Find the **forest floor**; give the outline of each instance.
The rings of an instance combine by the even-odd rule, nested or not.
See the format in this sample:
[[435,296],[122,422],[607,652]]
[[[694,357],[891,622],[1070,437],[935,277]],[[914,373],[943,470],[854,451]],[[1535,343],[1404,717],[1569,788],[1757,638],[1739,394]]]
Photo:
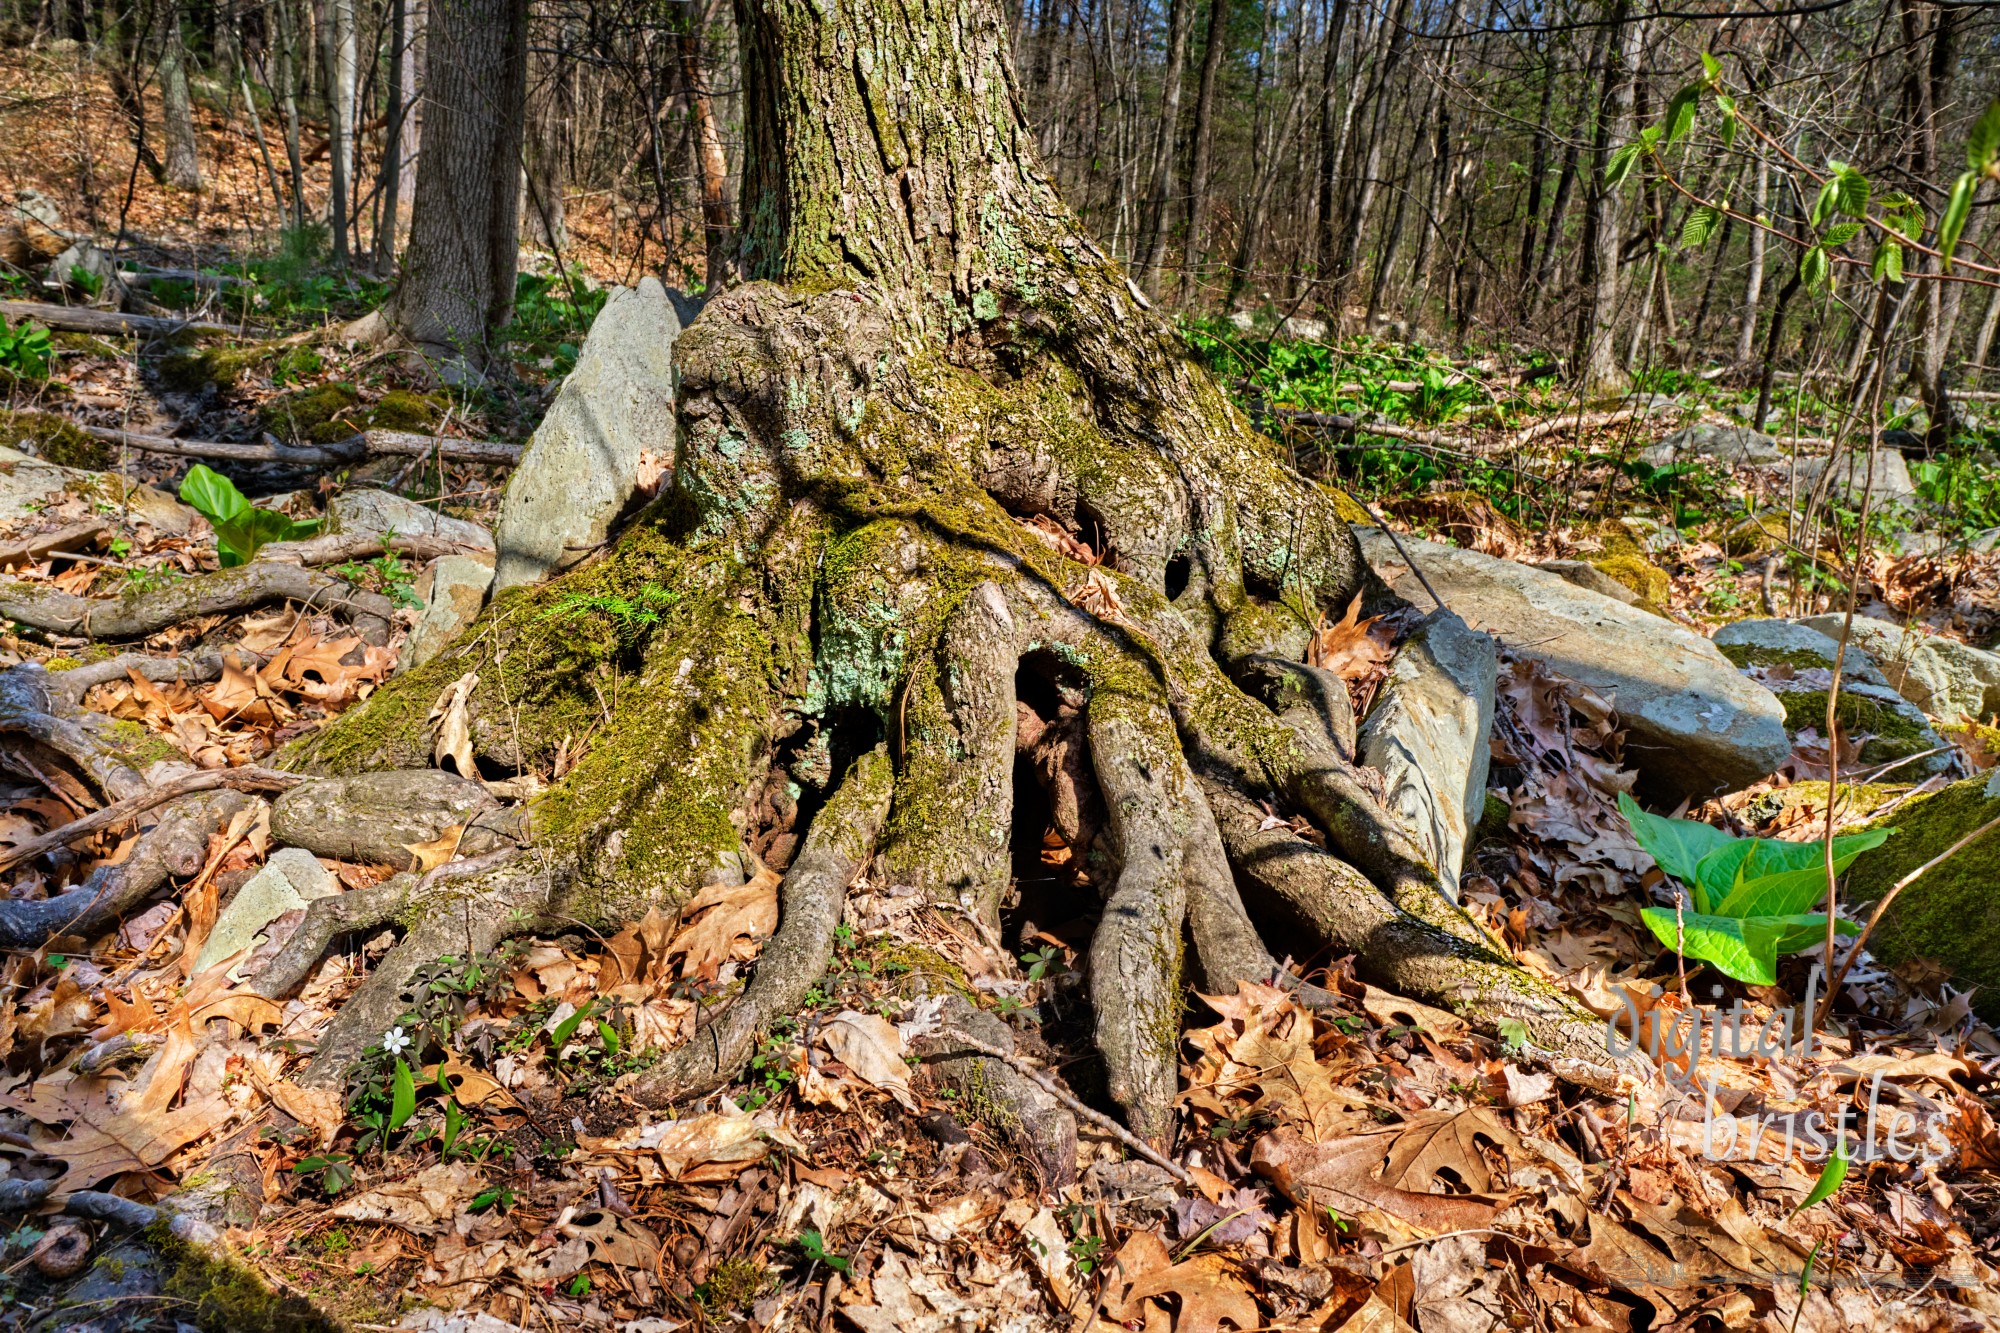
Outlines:
[[[620,1085],[753,966],[778,914],[775,871],[608,935],[583,928],[430,968],[374,1079],[336,1096],[292,1081],[304,1055],[392,937],[351,940],[278,1003],[241,984],[276,945],[196,967],[219,916],[274,850],[267,806],[255,801],[208,845],[185,885],[101,933],[0,954],[0,1184],[54,1182],[0,1240],[0,1327],[299,1327],[303,1302],[346,1327],[894,1330],[1684,1328],[1945,1330],[2000,1322],[2000,1040],[1934,972],[1861,964],[1815,1051],[1784,1060],[1708,1055],[1697,1090],[1662,1081],[1615,1097],[1566,1086],[1450,1017],[1361,984],[1347,958],[1296,959],[1342,1001],[1314,1013],[1275,989],[1201,998],[1185,1015],[1176,1177],[1084,1121],[1076,1186],[1045,1192],[981,1107],[940,1095],[911,1052],[952,990],[1010,1022],[1023,1049],[1089,1086],[1079,1056],[1089,871],[1017,830],[1018,906],[1002,949],[967,937],[886,884],[853,888],[832,974],[729,1091],[670,1120],[624,1100]],[[448,389],[336,335],[383,291],[275,238],[249,135],[217,111],[205,123],[208,197],[168,193],[132,171],[114,105],[56,59],[7,53],[0,78],[16,100],[0,145],[0,211],[35,189],[60,228],[109,242],[122,215],[129,262],[239,276],[241,284],[146,286],[161,315],[254,326],[246,335],[8,339],[4,441],[75,469],[74,484],[0,525],[6,577],[84,597],[142,599],[221,562],[214,527],[95,484],[103,472],[177,492],[190,460],[115,446],[52,422],[226,443],[325,444],[373,427],[500,442],[526,439],[596,309],[580,275],[621,276],[606,244],[574,272],[524,277],[510,373],[477,390]],[[1638,462],[1638,451],[1687,422],[1741,423],[1742,381],[1662,369],[1625,401],[1583,404],[1514,380],[1535,358],[1501,343],[1451,354],[1373,340],[1281,344],[1204,322],[1190,339],[1305,466],[1343,484],[1401,529],[1516,560],[1587,560],[1686,626],[1825,609],[1853,527],[1836,513],[1809,545],[1756,519],[1785,503],[1766,474]],[[1615,807],[1633,780],[1615,707],[1527,659],[1505,661],[1496,707],[1494,796],[1466,865],[1465,903],[1520,961],[1610,1019],[1627,1008],[1670,1023],[1701,999],[1638,918],[1659,877]],[[194,617],[143,637],[80,703],[145,735],[164,773],[257,764],[364,698],[393,669],[411,628],[423,561],[387,551],[346,571],[399,608],[382,644],[308,603]],[[2000,634],[2000,561],[1978,538],[2000,522],[1994,431],[1973,429],[1953,453],[1913,463],[1918,502],[1864,569],[1873,608],[1983,646]],[[136,835],[118,824],[27,860],[6,853],[97,809],[101,794],[20,750],[0,760],[0,857],[11,900],[48,898],[129,854]],[[346,488],[381,485],[447,516],[492,526],[505,470],[437,455],[326,469],[221,463],[251,500],[308,523]],[[1857,1161],[1840,1181],[1789,1137],[1746,1140],[1759,1108],[1838,1117],[1884,1082],[1934,1117],[1929,1162]],[[1824,830],[1827,743],[1808,735],[1779,776],[1693,813],[1731,830],[1800,842]],[[267,1297],[165,1235],[63,1216],[62,1200],[85,1186],[144,1202],[216,1189],[231,1191],[198,1236],[263,1277]],[[1365,712],[1392,650],[1384,627],[1348,621],[1322,643]],[[0,633],[0,669],[38,662],[55,672],[111,659],[86,637]],[[1768,988],[1726,983],[1711,1003],[1740,1005],[1746,1034],[1805,1001],[1807,954]],[[89,303],[87,284],[22,268],[4,276],[12,299]],[[1822,438],[1834,418],[1793,382],[1776,434]],[[224,659],[213,681],[150,680],[139,657]],[[1964,773],[1994,767],[1989,727],[1948,730]],[[1332,434],[1296,412],[1368,416],[1399,434]],[[387,866],[324,861],[342,889],[378,883]],[[440,700],[439,762],[451,752],[450,700]],[[455,856],[453,843],[410,848],[424,865]]]

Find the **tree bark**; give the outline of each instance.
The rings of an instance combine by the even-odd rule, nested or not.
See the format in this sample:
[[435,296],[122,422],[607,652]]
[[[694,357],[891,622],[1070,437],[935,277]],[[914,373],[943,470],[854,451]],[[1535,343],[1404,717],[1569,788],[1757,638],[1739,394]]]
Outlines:
[[1616,355],[1614,335],[1619,293],[1620,235],[1618,197],[1604,182],[1605,167],[1614,148],[1628,137],[1634,90],[1631,74],[1636,62],[1643,25],[1630,23],[1627,0],[1617,0],[1610,16],[1602,89],[1593,138],[1584,246],[1585,278],[1588,295],[1578,322],[1574,357],[1580,384],[1590,393],[1622,391],[1627,381]]
[[1229,0],[1211,0],[1193,126],[1193,149],[1184,251],[1184,259],[1189,287],[1199,287],[1205,265],[1204,217],[1209,189],[1216,87],[1228,37]]
[[705,31],[699,15],[691,12],[678,36],[678,56],[693,118],[697,145],[705,245],[704,288],[711,293],[728,284],[731,277],[731,218],[727,196],[727,163],[703,54]]
[[508,321],[513,305],[519,234],[519,176],[527,70],[527,0],[431,0],[426,28],[424,130],[404,276],[386,312],[395,331],[419,347],[475,366],[487,360],[493,334]]
[[178,0],[171,0],[162,8],[161,19],[164,28],[159,71],[162,93],[165,153],[163,168],[166,182],[180,190],[199,191],[202,187],[201,170],[186,67],[187,58],[181,31],[181,15]]
[[1169,23],[1167,61],[1163,74],[1160,116],[1154,150],[1150,191],[1146,216],[1148,229],[1135,261],[1138,280],[1143,289],[1159,293],[1158,270],[1165,260],[1173,208],[1180,113],[1189,34],[1195,0],[1172,0]]

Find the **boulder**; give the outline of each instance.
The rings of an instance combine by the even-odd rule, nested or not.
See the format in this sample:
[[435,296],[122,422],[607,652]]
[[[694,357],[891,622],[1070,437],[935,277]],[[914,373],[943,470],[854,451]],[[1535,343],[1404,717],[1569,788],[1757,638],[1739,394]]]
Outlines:
[[[1837,641],[1806,623],[1777,620],[1746,620],[1722,627],[1713,638],[1717,648],[1749,677],[1775,693],[1784,706],[1787,728],[1794,733],[1810,728],[1823,735]],[[1843,726],[1852,735],[1866,736],[1859,753],[1862,763],[1877,766],[1942,748],[1945,744],[1920,710],[1893,687],[1870,654],[1858,642],[1850,641],[1842,663],[1842,686],[1836,709]],[[1943,770],[1952,761],[1949,749],[1914,762],[1911,771],[1918,776]]]
[[196,974],[260,944],[264,930],[284,914],[305,908],[311,901],[342,892],[337,882],[312,853],[292,846],[272,852],[262,869],[243,885],[218,917],[195,961]]
[[[1613,701],[1628,732],[1626,758],[1639,769],[1648,798],[1666,805],[1738,789],[1770,774],[1791,752],[1782,705],[1770,691],[1745,678],[1708,640],[1666,619],[1623,604],[1532,567],[1470,551],[1403,538],[1403,544],[1446,604],[1471,627],[1494,635],[1510,653],[1535,660]],[[1422,606],[1430,599],[1388,538],[1378,531],[1357,534],[1368,562],[1400,595]]]
[[[1859,616],[1853,622],[1850,646],[1861,645],[1882,669],[1888,684],[1926,713],[1953,723],[1962,716],[1980,720],[2000,711],[2000,655],[1918,630]],[[1799,623],[1836,638],[1841,632],[1844,615],[1831,614],[1804,619]]]
[[[439,769],[387,771],[305,782],[281,795],[273,805],[271,824],[274,840],[342,860],[409,868],[416,862],[408,846],[433,842],[454,826],[470,825],[482,815],[498,810],[499,802],[478,783]],[[469,834],[461,850],[472,851]]]
[[1374,706],[1358,732],[1359,757],[1382,774],[1387,805],[1430,854],[1446,890],[1456,900],[1465,849],[1484,808],[1498,656],[1492,637],[1471,629],[1451,611],[1434,611],[1399,648]]
[[505,491],[499,521],[499,554],[493,591],[539,580],[605,541],[615,523],[638,500],[642,452],[650,452],[659,463],[670,467],[675,447],[675,376],[670,352],[682,326],[672,299],[657,280],[647,276],[636,289],[614,289],[592,325],[574,368],[531,440]]
[[1550,560],[1537,563],[1536,568],[1549,572],[1576,586],[1604,595],[1627,605],[1639,606],[1642,600],[1638,594],[1615,578],[1587,562],[1576,560]]
[[[1866,450],[1829,457],[1799,457],[1791,461],[1797,492],[1801,497],[1809,496],[1818,485],[1820,479],[1831,467],[1834,475],[1827,494],[1851,505],[1859,506],[1863,488],[1871,474]],[[1882,448],[1875,454],[1872,472],[1874,482],[1871,508],[1899,507],[1915,497],[1915,489],[1902,454],[1894,449]]]
[[87,297],[89,305],[115,310],[122,308],[126,292],[115,261],[110,254],[88,241],[76,241],[50,261],[46,282],[51,286],[76,292]]
[[[1871,954],[1893,964],[1926,960],[1943,966],[1960,987],[1978,987],[1973,1006],[1988,1022],[2000,1021],[2000,830],[1977,839],[1912,882],[1897,897],[1868,943]],[[2000,770],[1953,784],[1933,794],[1911,797],[1878,822],[1898,830],[1884,845],[1859,856],[1846,875],[1844,893],[1848,916],[1865,922],[1873,907],[1903,876],[1941,855],[1961,838],[2000,815]]]
[[125,502],[132,520],[149,523],[159,532],[168,536],[185,537],[192,531],[199,516],[196,511],[165,492],[147,485],[135,484],[125,490]]
[[1731,466],[1765,464],[1781,461],[1783,456],[1774,437],[1745,427],[1704,424],[1696,424],[1678,430],[1643,450],[1639,460],[1653,467],[1663,467],[1700,458]]
[[39,512],[41,508],[57,499],[72,484],[69,470],[9,447],[0,446],[0,523],[26,518]]
[[439,514],[427,507],[388,490],[366,487],[346,490],[334,498],[328,506],[328,531],[336,534],[370,536],[433,537],[472,551],[494,551],[495,543],[492,534],[480,524]]
[[413,592],[424,604],[395,669],[400,672],[423,664],[448,645],[477,618],[495,573],[491,557],[453,555],[436,560],[416,581]]

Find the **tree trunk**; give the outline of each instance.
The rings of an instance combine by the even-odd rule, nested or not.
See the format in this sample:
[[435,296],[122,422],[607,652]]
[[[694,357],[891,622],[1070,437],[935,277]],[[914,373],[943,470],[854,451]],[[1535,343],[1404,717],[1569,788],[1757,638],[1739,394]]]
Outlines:
[[[1738,366],[1748,366],[1753,352],[1765,271],[1767,234],[1763,227],[1752,226],[1748,238],[1748,271],[1735,357]],[[1757,148],[1753,216],[1761,218],[1767,216],[1770,178],[1770,163],[1760,144]]]
[[[1518,1020],[1537,1051],[1581,1079],[1610,1080],[1599,1020],[1521,970],[1441,892],[1435,870],[1356,773],[1320,714],[1303,704],[1328,683],[1301,660],[1313,616],[1340,614],[1364,584],[1357,547],[1329,494],[1286,467],[1057,197],[1020,104],[1001,8],[990,0],[944,0],[930,9],[829,8],[820,0],[738,0],[746,117],[742,208],[744,284],[710,300],[672,349],[680,380],[672,487],[594,564],[495,599],[481,629],[379,690],[293,757],[336,770],[426,763],[422,720],[445,686],[473,672],[469,736],[484,766],[545,769],[566,736],[596,739],[533,811],[534,854],[477,866],[395,910],[413,926],[335,1021],[308,1076],[325,1080],[377,1033],[415,963],[438,952],[487,949],[518,920],[626,920],[764,861],[785,871],[780,926],[753,978],[704,1038],[652,1065],[629,1094],[673,1102],[728,1080],[825,960],[850,880],[916,886],[931,909],[1000,941],[1016,822],[1016,754],[1032,767],[1096,892],[1070,906],[1100,914],[1087,965],[1104,1089],[1141,1135],[1169,1135],[1184,984],[1231,992],[1240,980],[1295,986],[1256,937],[1233,871],[1314,932],[1284,953],[1359,953],[1364,974],[1461,1012],[1488,1031]],[[1270,826],[1258,800],[1313,818],[1338,856]],[[643,625],[591,608],[634,602],[657,609]],[[1069,558],[1085,542],[1100,563]]]
[[1205,259],[1204,217],[1209,189],[1215,96],[1221,63],[1227,47],[1229,0],[1211,0],[1193,127],[1193,159],[1191,168],[1184,257],[1190,288],[1197,288],[1202,279]]
[[553,49],[544,44],[532,45],[522,171],[527,232],[532,245],[557,254],[568,245],[564,208],[564,129],[570,119],[564,82],[568,75],[563,47],[562,19],[558,16],[546,21],[556,27]]
[[344,266],[349,262],[352,224],[353,142],[356,71],[356,44],[353,0],[327,0],[322,38],[330,164],[329,219],[335,263]]
[[302,232],[306,225],[307,213],[298,103],[297,37],[291,13],[291,0],[274,0],[272,11],[276,19],[277,89],[285,115],[285,136],[292,206],[292,229]]
[[705,246],[704,287],[711,293],[728,284],[731,277],[731,220],[727,195],[727,163],[703,54],[705,27],[699,14],[691,12],[678,37],[678,55],[694,121],[699,167]]
[[513,301],[519,241],[519,176],[527,68],[527,0],[431,0],[427,24],[423,138],[403,279],[386,311],[393,329],[419,347],[475,365],[485,362],[491,337],[510,317]]
[[1194,0],[1171,0],[1168,43],[1146,221],[1148,229],[1138,252],[1135,266],[1141,287],[1158,293],[1158,268],[1164,263],[1172,212],[1182,89]]
[[1586,300],[1580,317],[1575,344],[1575,362],[1580,383],[1586,393],[1620,392],[1628,380],[1619,364],[1614,345],[1619,293],[1620,239],[1618,197],[1604,182],[1604,171],[1613,149],[1628,137],[1634,93],[1632,71],[1636,63],[1643,24],[1630,23],[1627,0],[1616,0],[1610,20],[1602,88],[1592,149],[1584,247]]
[[181,29],[181,16],[178,3],[170,3],[162,7],[161,20],[164,26],[159,72],[162,92],[165,154],[163,168],[166,182],[176,188],[189,191],[198,191],[203,187]]

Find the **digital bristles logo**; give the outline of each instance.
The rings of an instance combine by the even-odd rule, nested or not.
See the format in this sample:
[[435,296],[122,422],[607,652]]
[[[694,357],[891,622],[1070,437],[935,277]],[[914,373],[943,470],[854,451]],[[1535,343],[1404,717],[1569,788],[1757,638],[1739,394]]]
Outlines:
[[1886,1071],[1877,1067],[1867,1079],[1865,1098],[1860,1097],[1861,1075],[1833,1118],[1821,1110],[1719,1112],[1728,1089],[1719,1089],[1713,1074],[1703,1076],[1700,1066],[1705,1057],[1783,1064],[1811,1059],[1816,1044],[1810,1018],[1824,972],[1816,963],[1809,977],[1804,1005],[1775,1009],[1767,1019],[1746,1030],[1747,1006],[1740,998],[1726,1011],[1693,1005],[1681,1012],[1656,1007],[1644,1015],[1629,993],[1621,993],[1621,1012],[1606,1021],[1606,1048],[1613,1056],[1630,1057],[1643,1052],[1659,1067],[1671,1086],[1702,1094],[1702,1153],[1712,1161],[1755,1160],[1768,1140],[1782,1133],[1784,1159],[1798,1151],[1807,1161],[1824,1161],[1835,1156],[1858,1162],[1890,1161],[1932,1166],[1950,1156],[1951,1146],[1945,1127],[1949,1110],[1888,1083],[1892,1096],[1908,1103],[1882,1106]]

